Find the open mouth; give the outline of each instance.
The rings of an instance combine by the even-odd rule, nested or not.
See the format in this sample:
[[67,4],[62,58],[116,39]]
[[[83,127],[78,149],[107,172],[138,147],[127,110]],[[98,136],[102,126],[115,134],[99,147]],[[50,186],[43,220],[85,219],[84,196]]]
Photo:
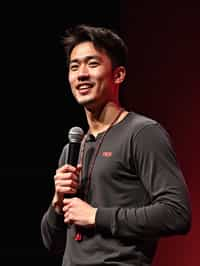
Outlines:
[[93,84],[89,83],[85,83],[83,84],[79,84],[77,87],[77,88],[79,92],[79,93],[83,95],[88,94],[88,93],[93,86]]

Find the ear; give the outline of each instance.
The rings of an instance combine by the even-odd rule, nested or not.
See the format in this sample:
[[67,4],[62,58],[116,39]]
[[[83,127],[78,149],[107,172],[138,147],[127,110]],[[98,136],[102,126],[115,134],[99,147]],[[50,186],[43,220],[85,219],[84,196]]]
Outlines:
[[121,84],[124,80],[126,75],[126,71],[125,67],[121,66],[117,67],[116,67],[113,73],[114,81],[115,84]]

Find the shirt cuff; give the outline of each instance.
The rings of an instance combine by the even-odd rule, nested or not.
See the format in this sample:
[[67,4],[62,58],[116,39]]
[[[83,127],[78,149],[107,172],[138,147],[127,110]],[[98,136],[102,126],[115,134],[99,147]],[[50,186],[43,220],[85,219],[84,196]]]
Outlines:
[[64,222],[64,218],[63,214],[58,214],[51,205],[50,205],[47,212],[47,220],[50,226],[55,228],[59,228],[58,229],[63,227],[67,225]]

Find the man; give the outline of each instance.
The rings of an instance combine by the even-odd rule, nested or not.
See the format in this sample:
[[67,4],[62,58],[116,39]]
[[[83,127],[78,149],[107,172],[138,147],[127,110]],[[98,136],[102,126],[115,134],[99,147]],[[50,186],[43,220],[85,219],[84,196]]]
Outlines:
[[121,107],[118,99],[119,89],[126,76],[126,70],[127,48],[120,36],[108,29],[81,25],[67,31],[64,40],[68,71],[68,77],[72,92],[77,102],[83,106],[86,114],[89,129],[82,142],[78,165],[74,167],[65,163],[66,147],[64,147],[54,179],[55,185],[55,193],[52,201],[41,222],[41,231],[44,244],[53,254],[63,254],[63,266],[98,265],[148,266],[152,263],[159,237],[188,233],[191,223],[191,214],[187,187],[177,161],[167,133],[158,122],[133,112],[128,112]]

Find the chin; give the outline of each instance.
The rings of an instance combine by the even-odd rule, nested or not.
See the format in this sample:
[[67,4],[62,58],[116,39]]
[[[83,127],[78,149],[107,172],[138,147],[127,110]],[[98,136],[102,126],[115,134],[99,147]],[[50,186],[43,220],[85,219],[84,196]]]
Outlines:
[[81,105],[86,106],[84,105],[92,104],[93,103],[94,105],[95,99],[94,98],[88,97],[80,97],[76,98],[77,102]]

